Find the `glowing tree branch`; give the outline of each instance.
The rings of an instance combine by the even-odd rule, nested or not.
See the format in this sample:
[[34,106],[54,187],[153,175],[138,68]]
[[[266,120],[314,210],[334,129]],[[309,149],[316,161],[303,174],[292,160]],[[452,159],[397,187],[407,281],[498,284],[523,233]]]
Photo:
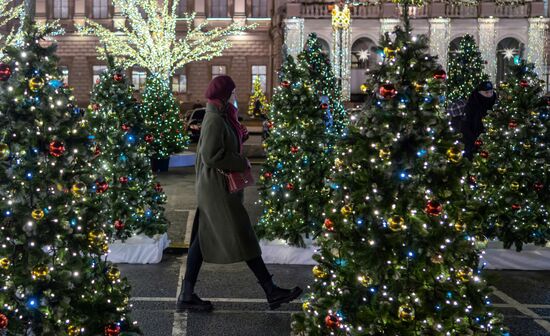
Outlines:
[[97,36],[103,46],[97,48],[101,58],[105,58],[105,51],[114,56],[118,65],[123,67],[140,66],[167,79],[171,76],[174,71],[188,63],[203,60],[209,60],[217,56],[221,56],[223,51],[232,46],[227,36],[238,34],[248,29],[253,29],[256,25],[243,25],[234,23],[224,28],[217,27],[206,31],[207,22],[203,22],[198,25],[194,25],[195,13],[185,14],[183,18],[187,26],[186,33],[183,38],[176,38],[176,24],[178,19],[176,0],[170,5],[169,1],[146,0],[114,0],[114,5],[120,9],[122,14],[127,20],[128,25],[118,27],[118,31],[114,32],[92,20],[87,20],[84,25],[77,26],[80,34]]
[[[14,6],[13,0],[0,0],[0,27],[3,27],[9,23],[13,20],[19,18],[19,22],[21,22],[23,18],[24,14],[24,8],[23,4],[16,5]],[[12,43],[17,40],[19,29],[17,32],[15,25],[7,35],[0,34],[0,47],[4,47]]]

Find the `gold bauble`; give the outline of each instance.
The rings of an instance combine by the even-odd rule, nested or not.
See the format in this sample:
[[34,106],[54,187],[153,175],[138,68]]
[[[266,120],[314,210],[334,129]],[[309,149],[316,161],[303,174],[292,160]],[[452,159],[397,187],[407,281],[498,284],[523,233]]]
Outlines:
[[105,242],[103,242],[100,247],[100,248],[103,253],[107,253],[109,250],[109,245]]
[[313,267],[312,271],[313,275],[317,278],[323,279],[327,277],[329,275],[319,266],[317,265]]
[[453,147],[455,146],[451,147],[446,151],[447,159],[451,162],[455,163],[459,163],[462,159],[463,155],[461,150],[457,147]]
[[33,219],[38,220],[42,219],[44,216],[45,215],[43,210],[39,209],[36,209],[32,211],[31,215]]
[[4,143],[0,143],[0,160],[5,160],[10,156],[10,152],[11,153],[8,145]]
[[107,273],[107,278],[111,281],[117,281],[119,278],[120,280],[120,271],[118,268],[114,267],[110,267]]
[[346,217],[348,217],[350,214],[351,216],[352,210],[351,206],[347,205],[345,205],[345,206],[341,208],[341,214]]
[[143,216],[145,212],[143,208],[139,207],[136,210],[136,214],[141,217],[142,216]]
[[28,84],[31,91],[35,92],[41,89],[44,85],[44,79],[40,77],[34,77],[29,80]]
[[49,272],[49,268],[46,266],[37,266],[35,267],[34,267],[31,273],[34,278],[40,280],[40,279],[44,279],[48,274]]
[[473,274],[473,270],[471,268],[467,267],[464,267],[458,270],[457,275],[458,279],[462,281],[463,282],[469,282]]
[[310,306],[310,305],[309,301],[305,301],[304,303],[303,301],[302,308],[305,311],[309,310]]
[[477,187],[481,189],[485,189],[487,186],[487,184],[483,182],[478,182],[477,185]]
[[531,111],[531,116],[536,117],[540,116],[539,115],[539,112],[537,111]]
[[79,197],[84,195],[86,193],[87,189],[87,187],[85,183],[81,182],[78,182],[74,183],[71,189],[71,193],[75,196]]
[[266,149],[268,148],[268,146],[267,142],[263,142],[262,145],[263,148]]
[[510,185],[511,190],[517,191],[519,189],[520,185],[517,181],[513,181]]
[[440,254],[434,254],[430,259],[432,263],[437,264],[442,264],[444,260],[443,256]]
[[488,134],[493,135],[497,133],[497,131],[494,127],[490,127],[488,130]]
[[73,325],[69,325],[67,329],[67,334],[70,336],[77,336],[81,334],[81,328],[77,327]]
[[379,150],[379,158],[383,160],[388,160],[390,158],[391,154],[391,150],[388,148],[384,148]]
[[360,88],[361,92],[366,93],[368,89],[368,85],[364,83],[365,84],[361,84]]
[[99,229],[95,229],[97,230],[93,230],[88,233],[88,240],[90,244],[94,245],[98,245],[104,243],[105,239],[106,239],[106,235],[104,231]]
[[403,304],[405,305],[401,305],[398,309],[398,316],[400,320],[405,321],[413,321],[415,318],[415,312],[413,307],[407,304]]
[[362,276],[358,276],[358,280],[361,284],[362,285],[366,287],[370,286],[372,283],[372,279],[367,275],[360,275]]
[[393,215],[388,221],[388,226],[390,230],[394,231],[394,232],[403,230],[405,227],[405,221],[403,217],[398,215]]
[[454,227],[457,232],[464,232],[466,230],[467,226],[464,222],[459,220],[460,221],[455,222]]
[[336,158],[334,161],[334,165],[336,168],[340,168],[344,163],[344,161],[339,158]]
[[499,174],[505,174],[507,172],[507,168],[503,167],[498,167],[497,170]]
[[394,57],[396,53],[399,49],[400,48],[391,49],[393,48],[388,47],[384,47],[383,51],[385,56],[390,57]]
[[9,259],[7,258],[1,258],[0,261],[0,268],[4,269],[8,269],[11,263]]
[[529,143],[524,143],[523,146],[524,149],[530,149],[531,148],[531,144]]

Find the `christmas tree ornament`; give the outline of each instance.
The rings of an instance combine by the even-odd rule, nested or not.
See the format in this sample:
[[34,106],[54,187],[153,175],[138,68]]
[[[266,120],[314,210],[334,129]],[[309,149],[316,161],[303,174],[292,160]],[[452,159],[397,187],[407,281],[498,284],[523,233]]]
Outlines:
[[475,140],[474,144],[476,148],[480,148],[483,144],[483,141],[480,139],[476,139],[478,140]]
[[334,231],[334,222],[328,218],[326,218],[324,222],[324,226],[326,230],[330,231]]
[[48,276],[49,272],[49,268],[46,266],[40,265],[42,266],[37,266],[33,268],[32,272],[31,272],[33,279],[38,280],[42,280],[46,278]]
[[453,146],[454,147],[450,147],[446,152],[447,158],[450,162],[454,163],[458,163],[461,162],[463,156],[462,151],[460,148]]
[[489,156],[489,152],[484,150],[485,151],[481,151],[480,154],[480,156],[485,159],[487,159]]
[[325,110],[329,108],[329,105],[326,103],[322,103],[320,106],[321,109]]
[[457,273],[457,277],[460,281],[465,282],[469,282],[471,277],[473,276],[473,272],[472,268],[468,267],[462,267],[464,268],[460,268]]
[[290,149],[291,153],[295,154],[295,152],[296,154],[299,150],[297,146],[291,146]]
[[40,77],[32,77],[28,82],[29,89],[34,92],[36,92],[40,90],[44,85],[44,79]]
[[342,207],[340,213],[345,217],[347,217],[351,215],[353,211],[351,206],[350,205],[346,205]]
[[535,182],[533,186],[536,191],[539,192],[544,188],[544,184],[542,182],[538,181],[536,182]]
[[414,83],[414,87],[416,91],[422,91],[424,90],[426,86],[426,83],[423,79],[422,81],[418,81]]
[[148,143],[152,143],[154,138],[153,135],[149,134],[146,134],[144,138],[144,140]]
[[0,81],[7,81],[11,76],[12,72],[10,67],[8,64],[1,62],[0,63]]
[[292,183],[287,183],[285,187],[286,189],[290,191],[294,190],[294,184]]
[[107,324],[109,325],[105,326],[104,332],[104,336],[117,336],[120,334],[121,330],[120,326],[116,324],[112,323],[113,324]]
[[315,277],[320,279],[324,279],[328,277],[328,274],[318,265],[317,265],[313,267],[312,272]]
[[391,150],[388,148],[383,148],[379,150],[379,158],[383,160],[389,160],[391,157]]
[[360,89],[362,93],[366,93],[368,90],[368,86],[365,82],[364,84],[361,84]]
[[272,177],[272,173],[270,172],[265,172],[263,175],[266,179],[270,179]]
[[69,325],[67,328],[67,332],[68,336],[77,336],[81,334],[81,328],[78,327],[73,325]]
[[290,83],[289,82],[285,80],[286,81],[282,81],[281,84],[281,86],[284,88],[288,88],[290,87]]
[[512,183],[511,181],[510,188],[511,190],[515,191],[519,190],[520,185],[519,182],[515,181],[513,181]]
[[0,143],[0,160],[4,160],[8,159],[11,153],[11,152],[8,145],[4,143]]
[[123,76],[122,74],[117,72],[117,74],[116,72],[113,76],[114,81],[115,81],[119,82],[123,80]]
[[304,311],[308,311],[310,309],[310,305],[309,301],[304,301],[302,304],[302,308]]
[[372,283],[372,278],[365,274],[358,276],[358,280],[359,282],[362,286],[367,287],[371,285]]
[[5,314],[0,313],[0,330],[5,329],[7,328],[9,320],[8,319]]
[[38,220],[42,219],[43,218],[45,214],[43,210],[39,209],[36,209],[32,211],[31,215],[33,219]]
[[140,217],[144,216],[145,212],[145,210],[143,208],[139,207],[137,208],[136,209],[136,215]]
[[390,99],[396,96],[398,92],[393,84],[383,84],[379,89],[379,94],[385,99]]
[[58,89],[64,85],[63,81],[58,79],[51,79],[50,81],[49,79],[48,85],[52,87],[54,89]]
[[425,208],[425,212],[430,215],[433,216],[437,216],[441,215],[442,209],[442,205],[438,202],[434,200],[429,200]]
[[125,184],[128,183],[128,177],[126,176],[120,176],[122,177],[118,177],[120,178],[118,179],[121,184]]
[[529,82],[527,80],[523,79],[521,80],[520,80],[519,84],[522,88],[526,88],[529,87]]
[[444,257],[440,254],[435,254],[431,256],[430,261],[435,264],[442,264],[444,261]]
[[399,48],[391,47],[384,47],[383,50],[384,56],[387,57],[391,58],[395,57],[396,53],[397,52]]
[[97,103],[93,103],[92,106],[92,110],[95,111],[99,111],[101,107],[101,105]]
[[63,143],[60,141],[54,140],[49,143],[49,154],[55,157],[59,157],[63,155],[65,151],[65,147]]
[[101,194],[105,192],[109,189],[109,185],[106,181],[102,180],[96,180],[95,183],[96,189],[96,193]]
[[516,203],[515,203],[513,204],[512,204],[511,208],[513,209],[511,210],[517,211],[521,209],[522,208],[520,204]]
[[121,127],[122,130],[126,132],[128,132],[130,130],[130,126],[126,124],[122,124]]
[[512,119],[512,120],[509,121],[508,126],[510,129],[514,129],[517,128],[518,124],[517,125],[517,121],[516,121]]
[[439,69],[434,72],[433,77],[436,80],[440,81],[444,81],[447,79],[447,75],[446,71],[442,69]]
[[155,191],[160,193],[161,192],[163,191],[162,185],[160,183],[156,183],[154,187],[154,189]]
[[112,282],[116,281],[120,279],[120,274],[121,274],[119,269],[113,266],[111,266],[107,272],[107,278]]
[[331,329],[335,329],[340,327],[340,322],[337,316],[333,314],[330,314],[325,317],[325,324],[327,328]]
[[9,259],[5,257],[4,258],[0,258],[0,268],[4,269],[8,269],[11,263]]
[[115,229],[119,231],[124,229],[125,227],[125,225],[123,221],[119,219],[117,219],[116,221],[115,219],[114,225]]
[[411,305],[407,304],[402,304],[404,305],[399,306],[397,315],[400,320],[407,322],[414,321],[415,319],[415,311],[413,307]]
[[531,144],[527,142],[522,144],[523,148],[527,150],[531,148]]
[[502,175],[506,173],[507,172],[507,168],[505,167],[498,167],[497,169],[498,173]]
[[87,187],[85,183],[81,182],[77,182],[73,184],[71,188],[71,193],[75,196],[79,197],[84,195],[86,193],[87,189]]
[[98,145],[96,145],[94,149],[94,157],[96,157],[100,155],[101,155],[101,147]]
[[97,246],[105,242],[106,238],[106,235],[104,231],[100,229],[94,229],[88,233],[88,242],[93,246]]
[[406,228],[405,223],[405,221],[403,217],[398,215],[393,215],[388,221],[388,226],[390,230],[395,232],[403,230]]
[[461,220],[459,220],[455,222],[454,227],[457,232],[465,232],[467,227],[466,223]]

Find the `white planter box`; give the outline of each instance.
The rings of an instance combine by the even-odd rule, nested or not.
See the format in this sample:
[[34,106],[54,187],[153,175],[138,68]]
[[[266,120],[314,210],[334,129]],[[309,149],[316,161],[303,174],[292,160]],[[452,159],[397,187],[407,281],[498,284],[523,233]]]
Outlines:
[[162,259],[164,249],[167,248],[170,242],[167,233],[163,234],[158,234],[152,237],[147,237],[146,235],[142,234],[131,237],[124,242],[118,240],[108,246],[110,250],[106,259],[114,263],[148,264],[159,263]]
[[310,265],[315,265],[316,263],[312,258],[317,246],[311,240],[306,240],[306,247],[304,248],[296,247],[288,245],[284,240],[276,240],[272,241],[260,240],[260,246],[262,250],[262,256],[266,264],[287,264]]

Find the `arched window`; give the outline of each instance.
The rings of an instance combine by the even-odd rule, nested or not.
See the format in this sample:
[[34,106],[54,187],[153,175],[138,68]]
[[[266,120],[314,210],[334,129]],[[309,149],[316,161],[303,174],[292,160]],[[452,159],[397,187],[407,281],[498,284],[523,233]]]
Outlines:
[[375,64],[377,60],[377,56],[375,52],[375,43],[371,39],[363,37],[355,41],[352,46],[351,56],[352,62],[352,69],[366,69],[371,68]]
[[459,48],[460,41],[461,41],[463,37],[461,36],[458,37],[452,40],[449,44],[449,48],[448,53],[452,55],[452,54],[456,53],[456,52]]
[[321,38],[318,37],[318,40],[321,45],[321,49],[323,53],[324,53],[330,58],[331,53],[331,49],[329,43],[325,40]]
[[506,80],[508,72],[510,71],[510,66],[518,62],[523,59],[525,46],[521,42],[514,38],[510,37],[502,40],[498,43],[496,52],[497,62],[497,82],[501,81]]

